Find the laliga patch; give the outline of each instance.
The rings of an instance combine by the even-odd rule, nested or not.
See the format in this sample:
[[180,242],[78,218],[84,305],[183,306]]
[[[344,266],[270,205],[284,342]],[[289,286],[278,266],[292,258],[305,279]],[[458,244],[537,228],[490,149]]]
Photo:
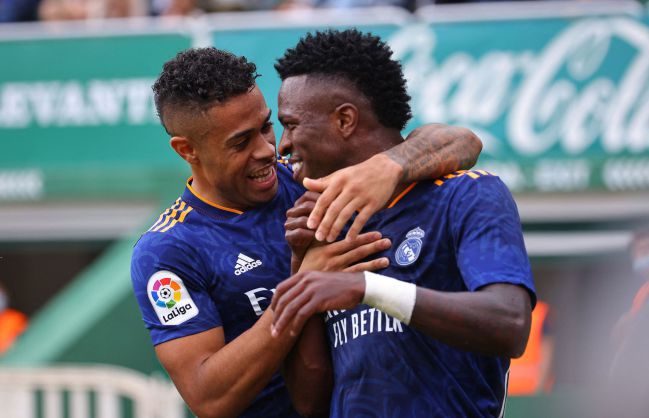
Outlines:
[[415,262],[420,255],[423,244],[421,238],[423,238],[425,234],[421,228],[417,227],[406,234],[406,239],[400,244],[395,253],[395,259],[397,263],[402,266],[406,266]]
[[159,271],[152,275],[147,284],[147,292],[151,303],[160,321],[164,325],[179,325],[196,316],[199,312],[198,308],[192,299],[182,280],[174,273],[167,271]]

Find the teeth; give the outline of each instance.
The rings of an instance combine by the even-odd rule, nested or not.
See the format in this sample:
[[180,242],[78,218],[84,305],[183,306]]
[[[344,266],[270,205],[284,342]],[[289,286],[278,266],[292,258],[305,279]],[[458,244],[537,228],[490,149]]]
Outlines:
[[301,168],[303,164],[303,162],[299,161],[301,162],[296,162],[292,164],[293,170],[295,172],[299,171]]
[[254,180],[257,181],[264,181],[271,177],[274,171],[274,167],[269,167],[267,168],[259,171],[249,176]]

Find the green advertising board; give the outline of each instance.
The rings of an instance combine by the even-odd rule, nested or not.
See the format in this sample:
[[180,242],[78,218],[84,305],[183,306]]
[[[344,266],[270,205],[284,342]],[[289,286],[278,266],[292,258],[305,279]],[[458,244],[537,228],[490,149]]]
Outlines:
[[0,155],[0,199],[34,199],[53,196],[89,197],[116,194],[128,196],[143,193],[155,186],[172,171],[176,173],[184,168],[165,143],[167,135],[159,125],[152,100],[151,86],[163,63],[179,51],[191,46],[191,37],[173,33],[131,35],[121,33],[106,36],[33,37],[0,41],[0,53],[8,64],[0,66],[0,139],[3,151]]
[[[424,13],[417,16],[394,10],[345,14],[343,19],[320,12],[301,18],[272,13],[210,16],[186,30],[132,33],[128,31],[69,36],[6,37],[0,29],[0,52],[9,65],[0,66],[0,139],[4,152],[0,153],[0,200],[109,196],[120,198],[158,194],[167,189],[180,190],[187,169],[166,143],[167,136],[156,119],[150,86],[165,61],[190,45],[214,45],[246,56],[258,65],[259,84],[274,112],[280,83],[272,64],[306,32],[331,27],[357,27],[384,37],[402,63],[412,97],[413,119],[407,129],[424,123],[439,122],[471,127],[486,144],[479,165],[500,175],[515,192],[631,191],[649,189],[649,20],[643,16],[621,15],[480,19],[463,12],[464,18],[431,18]],[[278,138],[282,127],[276,126]]]
[[[360,26],[360,30],[369,30],[387,40],[402,63],[409,87],[414,117],[407,129],[425,123],[438,122],[471,127],[486,145],[479,165],[498,173],[514,191],[565,192],[592,190],[636,190],[649,188],[649,31],[645,21],[630,17],[609,16],[585,18],[555,18],[469,22],[410,22],[402,25]],[[326,28],[326,25],[298,29],[214,30],[214,44],[251,58],[258,65],[261,75],[260,84],[271,107],[276,108],[276,97],[280,84],[272,65],[285,49],[294,46],[301,33]]]
[[649,31],[645,21],[627,17],[594,17],[579,19],[548,19],[466,23],[446,23],[411,25],[390,36],[389,40],[397,57],[402,60],[412,96],[413,113],[417,124],[435,121],[471,127],[484,140],[485,148],[481,163],[498,172],[513,190],[558,191],[579,191],[591,189],[630,190],[649,188]]

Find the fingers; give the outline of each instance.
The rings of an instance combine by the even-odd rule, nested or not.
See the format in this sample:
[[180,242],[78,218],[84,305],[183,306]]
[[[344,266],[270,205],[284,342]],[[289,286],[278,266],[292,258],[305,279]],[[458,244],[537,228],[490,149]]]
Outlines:
[[[308,225],[309,228],[314,229],[319,228],[320,223],[331,204],[336,197],[340,193],[340,189],[333,184],[329,184],[328,177],[320,180],[320,184],[324,185],[326,189],[323,188],[324,192],[319,196],[313,209],[309,216]],[[318,238],[318,232],[315,237],[322,241],[326,235],[322,235],[322,238]],[[306,185],[306,178],[305,183]]]
[[[346,203],[347,199],[341,195],[336,199],[328,209],[318,229],[318,230],[322,230],[323,234],[326,234],[326,238],[328,242],[332,242],[337,238],[341,231],[356,211],[356,210],[362,206],[361,200],[357,198],[353,199]],[[339,211],[336,210],[337,206],[344,204],[345,205],[343,209]]]
[[313,208],[316,199],[319,194],[312,192],[308,192],[297,201],[295,206],[287,211],[287,219],[285,223],[285,238],[290,247],[295,251],[296,249],[302,256],[306,248],[315,240],[315,232],[307,228],[307,224],[308,216]]
[[308,216],[313,209],[317,200],[320,195],[319,193],[311,192],[307,192],[297,200],[292,208],[288,209],[286,213],[287,218],[294,217]]
[[306,215],[304,216],[292,217],[288,217],[284,225],[286,230],[307,229],[307,221],[308,217]]
[[315,294],[312,298],[305,302],[293,317],[293,321],[291,321],[290,326],[290,335],[295,336],[299,334],[302,330],[308,320],[314,315],[318,312],[318,302]]
[[366,262],[356,264],[349,267],[343,270],[345,272],[353,272],[376,271],[388,267],[390,263],[388,257],[383,257],[377,259]]
[[343,255],[362,246],[376,242],[381,240],[382,236],[380,232],[376,231],[371,231],[360,235],[353,240],[345,240],[339,241],[329,245],[330,252],[330,256]]
[[372,215],[376,212],[376,208],[370,205],[366,205],[359,213],[354,220],[353,224],[348,231],[346,238],[348,239],[352,239],[356,238],[365,225]]
[[378,252],[384,251],[390,248],[392,242],[387,238],[383,239],[362,245],[361,245],[356,248],[349,251],[342,255],[342,264],[349,266],[366,258],[369,256]]
[[[299,294],[299,295],[286,304],[281,305],[281,310],[275,313],[274,319],[271,330],[271,335],[275,336],[282,334],[286,328],[292,324],[296,318],[296,313],[309,301],[307,295],[303,294]],[[294,328],[295,324],[293,324]]]
[[286,211],[286,217],[287,219],[303,217],[308,217],[312,211],[315,205],[315,202],[307,202],[299,206],[295,206],[291,208]]
[[294,206],[306,205],[310,203],[310,202],[314,203],[317,201],[321,194],[320,192],[310,191],[306,190],[303,194],[303,195],[298,198],[295,203]]
[[[311,191],[307,190],[296,202],[302,204],[302,203],[313,202],[315,203],[321,195],[322,192],[318,191]],[[326,177],[322,179],[321,180],[327,179],[326,178]]]
[[314,231],[306,229],[295,229],[293,230],[286,230],[285,234],[285,238],[290,248],[302,255],[306,250],[313,242],[315,238],[315,234]]
[[310,191],[321,193],[326,189],[329,179],[331,175],[319,179],[315,179],[305,178],[304,177],[303,184],[306,189]]
[[[282,333],[290,323],[298,310],[309,300],[311,293],[304,291],[305,283],[303,274],[294,276],[290,279],[290,288],[283,287],[281,294],[279,285],[276,292],[271,303],[274,313],[273,322],[271,332],[274,337]],[[281,286],[288,281],[284,281]],[[291,279],[296,278],[296,281]]]
[[287,292],[292,289],[299,280],[303,273],[298,273],[285,280],[278,285],[271,301],[270,308],[274,311],[276,311],[277,307],[278,300]]

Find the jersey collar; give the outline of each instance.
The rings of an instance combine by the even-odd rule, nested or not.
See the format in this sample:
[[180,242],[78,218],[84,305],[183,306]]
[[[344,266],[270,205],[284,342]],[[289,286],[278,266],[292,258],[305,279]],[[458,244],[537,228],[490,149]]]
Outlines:
[[387,207],[387,209],[389,209],[393,207],[405,196],[417,185],[417,182],[413,182],[396,197]]
[[186,183],[186,188],[183,194],[183,200],[189,203],[191,206],[203,209],[203,211],[212,214],[220,215],[222,217],[230,217],[243,214],[243,211],[231,208],[217,204],[209,200],[197,193],[195,189],[192,187],[193,177],[190,177]]

